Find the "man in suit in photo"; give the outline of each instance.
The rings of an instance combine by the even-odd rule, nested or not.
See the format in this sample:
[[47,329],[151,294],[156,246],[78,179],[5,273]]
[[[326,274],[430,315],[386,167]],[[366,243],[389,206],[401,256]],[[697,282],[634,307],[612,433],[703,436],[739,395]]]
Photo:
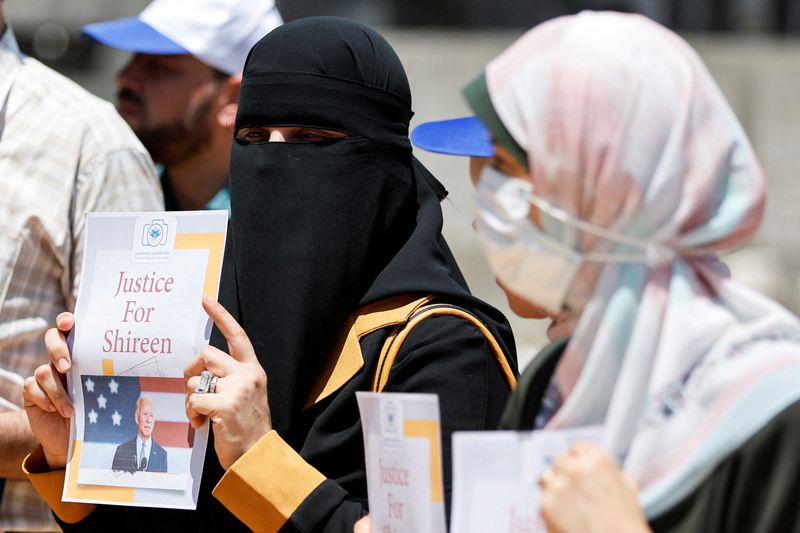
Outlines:
[[115,453],[112,465],[112,470],[129,471],[168,472],[167,453],[165,449],[158,445],[152,437],[153,430],[156,422],[154,402],[149,398],[143,396],[137,399],[135,415],[138,431],[135,438],[118,446]]

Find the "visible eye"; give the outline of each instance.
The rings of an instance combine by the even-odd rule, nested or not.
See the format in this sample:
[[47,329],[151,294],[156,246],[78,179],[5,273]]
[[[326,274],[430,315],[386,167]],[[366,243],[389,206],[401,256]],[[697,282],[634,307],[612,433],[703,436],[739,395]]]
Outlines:
[[494,148],[495,154],[491,163],[497,170],[507,175],[524,179],[528,178],[529,173],[525,165],[524,165],[510,152],[501,146],[496,144]]
[[302,141],[310,141],[312,142],[328,138],[316,133],[300,133],[297,138]]
[[341,139],[349,136],[345,133],[340,131],[314,128],[299,128],[286,140],[290,140],[294,142],[315,142]]
[[269,142],[270,133],[268,129],[264,127],[244,127],[237,130],[235,134],[235,139],[239,142],[244,144],[259,143],[264,143]]
[[335,140],[346,138],[348,134],[340,131],[306,127],[290,126],[253,126],[251,127],[242,127],[235,131],[235,139],[242,144],[256,144],[277,142],[300,143],[309,143]]
[[514,175],[514,166],[506,159],[497,155],[496,155],[489,160],[489,165],[498,171],[506,175],[510,176]]
[[165,78],[181,74],[180,70],[177,65],[170,64],[168,59],[157,56],[149,57],[145,64],[145,68],[149,76],[156,78]]

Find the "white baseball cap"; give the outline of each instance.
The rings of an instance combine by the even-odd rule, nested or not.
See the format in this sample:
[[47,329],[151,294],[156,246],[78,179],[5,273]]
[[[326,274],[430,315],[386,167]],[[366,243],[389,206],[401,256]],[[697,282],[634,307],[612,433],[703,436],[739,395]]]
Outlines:
[[131,52],[163,55],[188,54],[221,71],[231,74],[240,73],[250,49],[265,35],[284,22],[273,0],[153,0],[139,16],[89,24],[83,27],[83,33],[107,46]]

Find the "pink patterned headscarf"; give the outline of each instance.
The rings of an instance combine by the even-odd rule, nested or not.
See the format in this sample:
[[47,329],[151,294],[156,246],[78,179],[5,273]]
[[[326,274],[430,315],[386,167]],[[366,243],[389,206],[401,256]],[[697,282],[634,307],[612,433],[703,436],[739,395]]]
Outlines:
[[[657,243],[674,252],[674,257],[659,264],[598,264],[584,269],[572,283],[570,301],[579,302],[579,319],[556,374],[556,383],[564,401],[547,427],[605,424],[604,445],[639,483],[641,503],[650,517],[658,516],[696,488],[720,462],[800,396],[800,326],[796,318],[777,304],[730,281],[716,254],[740,245],[755,232],[763,212],[765,187],[763,174],[740,124],[697,54],[678,36],[641,16],[588,12],[557,19],[534,28],[486,67],[487,86],[494,109],[511,136],[526,152],[535,195],[584,221],[642,241]],[[579,250],[624,251],[624,245],[588,237],[554,220],[543,220],[545,232]]]

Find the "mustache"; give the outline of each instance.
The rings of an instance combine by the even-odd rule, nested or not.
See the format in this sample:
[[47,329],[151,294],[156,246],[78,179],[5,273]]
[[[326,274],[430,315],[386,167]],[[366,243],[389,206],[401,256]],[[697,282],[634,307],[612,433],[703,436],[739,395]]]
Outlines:
[[124,88],[118,91],[116,95],[117,101],[126,101],[142,106],[144,105],[144,101],[141,96],[130,89]]

